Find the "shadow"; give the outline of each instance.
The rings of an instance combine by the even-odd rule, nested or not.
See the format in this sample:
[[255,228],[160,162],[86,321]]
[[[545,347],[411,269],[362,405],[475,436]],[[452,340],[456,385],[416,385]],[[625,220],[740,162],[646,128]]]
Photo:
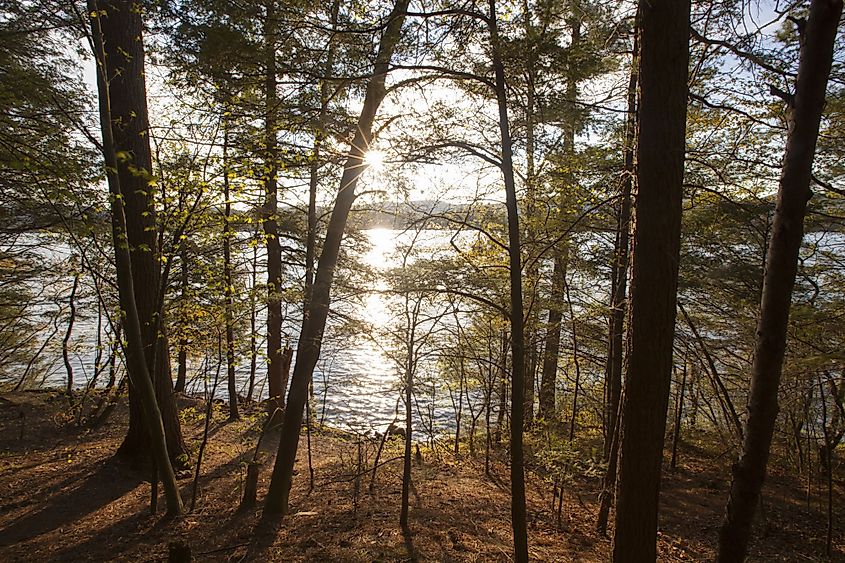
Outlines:
[[413,535],[411,532],[409,527],[402,527],[402,532],[404,544],[410,561],[416,563],[419,559],[413,541]]
[[[62,550],[56,552],[50,559],[54,561],[79,561],[81,553],[95,560],[113,560],[119,558],[124,552],[138,546],[133,542],[119,542],[110,541],[105,545],[102,538],[125,538],[137,533],[140,523],[145,519],[151,518],[148,510],[144,509],[138,512],[127,516],[107,526],[97,530],[91,537],[79,543],[70,543]],[[160,525],[162,521],[168,521],[164,519],[160,519],[156,526]]]
[[[201,469],[200,474],[200,485],[208,484],[225,475],[238,469],[241,465],[249,462],[252,458],[252,451],[246,451],[232,458],[226,462],[213,468],[213,470],[206,472]],[[189,481],[186,485],[189,491],[193,484],[194,474],[192,473]]]
[[116,500],[133,489],[142,481],[136,472],[127,470],[125,466],[112,458],[102,463],[90,473],[74,489],[62,490],[71,486],[71,480],[76,483],[77,479],[67,479],[51,488],[57,494],[48,497],[37,511],[14,522],[0,530],[0,546],[9,546],[41,535],[75,522],[94,511]]
[[510,494],[510,485],[503,480],[493,469],[486,475],[490,482],[491,482],[498,488],[505,493]]
[[268,552],[274,543],[278,534],[278,530],[283,526],[283,516],[270,516],[263,514],[251,533],[251,540],[245,555],[242,561],[262,561],[271,560],[268,556]]

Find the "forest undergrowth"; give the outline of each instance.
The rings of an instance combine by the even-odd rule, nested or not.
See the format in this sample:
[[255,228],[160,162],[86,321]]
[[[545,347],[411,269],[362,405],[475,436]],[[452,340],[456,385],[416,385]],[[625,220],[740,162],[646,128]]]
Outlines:
[[[261,500],[269,482],[270,459],[261,464],[257,508],[239,509],[247,463],[252,458],[261,423],[257,408],[240,421],[228,422],[224,405],[217,405],[201,467],[195,509],[172,521],[163,519],[163,501],[156,517],[149,510],[149,476],[132,470],[113,455],[125,432],[125,405],[119,405],[109,424],[96,431],[82,428],[67,414],[67,396],[53,391],[5,393],[0,400],[0,561],[166,561],[170,542],[188,543],[196,561],[509,561],[511,556],[507,451],[493,449],[489,475],[485,475],[483,439],[471,456],[465,443],[457,456],[451,444],[421,448],[413,467],[414,482],[409,536],[403,535],[398,523],[402,473],[400,439],[388,439],[371,491],[371,469],[378,440],[327,428],[312,432],[313,489],[309,485],[307,439],[302,436],[291,498],[292,510],[277,528],[260,522]],[[658,550],[660,561],[712,561],[734,453],[710,436],[681,444],[677,471],[663,467]],[[604,561],[611,541],[594,531],[599,478],[576,473],[566,485],[559,515],[552,482],[537,469],[526,472],[530,558],[539,561]],[[775,466],[766,482],[749,561],[821,561],[824,550],[825,508],[821,485],[813,482],[808,504],[807,483]],[[182,399],[183,429],[195,457],[205,427],[201,400]],[[845,539],[839,527],[834,536],[834,561],[845,561]],[[194,474],[185,472],[179,482],[184,501],[189,506]],[[836,469],[836,497],[842,498],[841,466]],[[835,508],[837,523],[845,514],[841,506]]]

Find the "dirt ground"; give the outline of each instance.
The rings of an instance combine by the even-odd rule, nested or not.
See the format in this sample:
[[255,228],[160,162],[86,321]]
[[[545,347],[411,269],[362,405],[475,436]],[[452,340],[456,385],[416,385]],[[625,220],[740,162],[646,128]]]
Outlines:
[[[271,460],[265,459],[261,470],[258,506],[239,511],[246,461],[251,460],[260,425],[259,418],[249,411],[241,422],[227,422],[221,406],[214,418],[200,476],[195,509],[174,520],[163,520],[163,496],[158,517],[150,515],[148,476],[112,457],[125,431],[125,409],[116,409],[111,423],[96,431],[80,428],[66,415],[68,400],[55,392],[20,392],[0,396],[0,561],[166,561],[169,541],[189,543],[196,561],[509,561],[511,552],[510,505],[507,468],[502,457],[493,458],[490,477],[485,475],[483,450],[472,456],[425,448],[413,467],[414,487],[410,517],[411,537],[405,538],[398,527],[401,479],[400,440],[388,444],[371,493],[369,473],[355,477],[373,461],[377,442],[361,442],[354,436],[329,429],[312,434],[314,485],[310,492],[306,437],[302,438],[293,489],[291,514],[276,526],[260,522],[261,501],[268,484]],[[727,493],[731,457],[686,446],[681,451],[678,471],[665,471],[661,497],[659,555],[660,561],[710,561]],[[552,506],[553,484],[528,472],[529,556],[536,561],[608,561],[611,541],[594,533],[598,479],[580,478],[566,488],[560,522]],[[808,507],[805,482],[774,472],[766,485],[762,515],[756,526],[750,561],[823,561],[827,508],[820,484],[815,484]],[[183,409],[183,433],[195,453],[203,434],[203,408],[198,402]],[[845,561],[845,537],[843,533],[842,483],[835,490],[834,561]],[[190,507],[193,475],[180,480],[183,498]]]

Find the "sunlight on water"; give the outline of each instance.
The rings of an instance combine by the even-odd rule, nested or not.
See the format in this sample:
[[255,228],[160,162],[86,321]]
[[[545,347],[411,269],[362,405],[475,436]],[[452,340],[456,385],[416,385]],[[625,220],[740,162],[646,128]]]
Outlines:
[[[395,259],[396,241],[397,232],[389,229],[379,228],[366,231],[371,248],[362,259],[364,263],[378,271],[380,274],[389,268],[394,266]],[[383,292],[388,288],[385,279],[378,278],[365,299],[365,309],[362,313],[363,319],[375,328],[385,328],[391,319],[387,300]]]
[[394,257],[392,256],[396,249],[397,239],[398,232],[392,229],[380,228],[366,230],[366,232],[371,248],[363,258],[363,261],[370,266],[380,270],[384,270],[394,265]]
[[[394,418],[401,391],[401,367],[391,357],[404,357],[394,350],[395,345],[389,332],[398,328],[402,317],[395,297],[390,294],[388,282],[380,275],[401,264],[397,249],[414,238],[414,234],[391,229],[378,228],[364,231],[371,246],[359,259],[377,274],[369,287],[360,288],[364,292],[359,303],[343,310],[343,314],[362,321],[364,326],[352,335],[331,336],[331,328],[314,373],[315,415],[327,424],[363,433],[383,430]],[[72,340],[74,352],[71,359],[77,374],[76,385],[82,388],[93,371],[96,311],[87,305],[81,305]],[[199,349],[188,358],[188,391],[202,395],[214,383],[216,358],[213,344],[206,360]],[[436,398],[421,389],[415,403],[415,432],[421,431],[418,409],[426,411],[427,405],[438,404],[436,411],[431,414],[438,432],[452,428],[454,421],[446,392],[439,388]],[[256,396],[266,399],[265,312],[259,311],[256,321],[258,331],[256,377]],[[429,230],[416,237],[417,248],[428,258],[435,258],[448,247],[449,235],[443,231]],[[288,303],[284,332],[292,336],[290,345],[295,348],[301,316],[301,306],[296,303]],[[60,354],[54,354],[43,376],[47,384],[57,386],[63,384],[64,370]],[[249,356],[242,347],[237,357],[236,375],[240,393],[245,396],[250,367]],[[224,364],[217,375],[220,379],[216,395],[226,401],[225,368]],[[258,282],[266,278],[264,249],[258,249]],[[432,369],[421,366],[418,378],[421,383]],[[241,264],[245,264],[253,252],[245,249]],[[69,248],[64,254],[54,251],[50,258],[69,256]],[[174,350],[172,359],[174,372],[176,359]]]

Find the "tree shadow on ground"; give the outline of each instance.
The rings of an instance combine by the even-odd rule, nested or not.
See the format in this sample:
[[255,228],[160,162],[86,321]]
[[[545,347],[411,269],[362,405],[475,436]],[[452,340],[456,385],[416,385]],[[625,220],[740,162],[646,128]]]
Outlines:
[[109,459],[99,465],[73,488],[70,480],[64,480],[62,488],[57,490],[34,513],[17,520],[0,531],[0,546],[9,546],[44,534],[73,523],[102,507],[116,500],[133,489],[142,481],[137,472],[129,470],[119,460]]
[[409,527],[402,527],[402,534],[405,547],[410,561],[416,563],[419,559],[413,541],[413,535]]
[[244,561],[255,561],[270,560],[269,551],[276,539],[280,529],[283,527],[283,521],[281,517],[271,517],[263,515],[254,528]]

